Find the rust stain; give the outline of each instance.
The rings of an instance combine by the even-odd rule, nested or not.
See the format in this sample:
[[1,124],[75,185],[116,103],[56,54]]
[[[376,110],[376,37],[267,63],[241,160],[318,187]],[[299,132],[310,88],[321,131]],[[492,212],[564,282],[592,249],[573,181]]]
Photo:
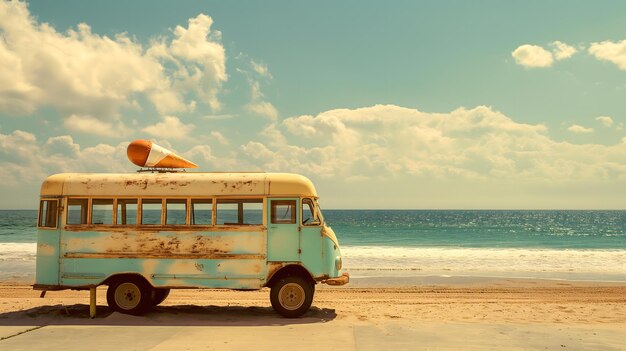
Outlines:
[[256,273],[260,273],[261,271],[261,265],[258,263],[254,263],[252,269],[253,267],[253,272]]
[[279,270],[284,267],[282,263],[272,262],[268,262],[267,273],[268,271],[267,278],[268,280]]
[[140,180],[142,179],[137,179],[139,180],[126,180],[125,182],[125,186],[128,187],[132,186],[136,186],[142,189],[146,189],[148,185],[148,180],[146,179]]
[[[196,254],[172,254],[150,253],[126,252],[89,253],[79,252],[69,252],[63,255],[64,258],[123,258],[146,259],[218,259],[241,260],[265,260],[265,255],[249,254],[230,254],[210,255],[204,254],[200,255]],[[220,264],[217,265],[219,268]]]
[[192,257],[206,258],[232,255],[249,254],[256,255],[264,253],[264,236],[255,233],[236,235],[223,235],[208,233],[204,236],[194,232],[184,232],[164,235],[153,231],[143,231],[127,232],[111,231],[96,237],[85,238],[77,237],[66,238],[63,243],[64,251],[68,252],[111,255],[115,257],[121,257],[127,254],[133,257],[166,257],[170,258],[179,257],[187,258]]
[[[266,228],[260,225],[230,225],[208,226],[196,226],[168,225],[113,225],[91,224],[83,224],[79,225],[67,225],[63,227],[64,231],[73,232],[81,232],[90,231],[108,233],[127,233],[150,232],[157,233],[167,231],[175,231],[180,234],[204,232],[264,232]],[[181,230],[182,227],[186,230]]]
[[192,183],[189,181],[181,181],[174,179],[170,180],[166,180],[161,178],[156,178],[155,182],[155,186],[156,185],[163,187],[168,187],[173,190],[179,187],[182,187],[190,185]]

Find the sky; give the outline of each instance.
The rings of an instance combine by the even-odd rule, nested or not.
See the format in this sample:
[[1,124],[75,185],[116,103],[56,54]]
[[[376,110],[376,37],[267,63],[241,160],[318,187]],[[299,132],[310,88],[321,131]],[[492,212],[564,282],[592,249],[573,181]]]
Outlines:
[[323,207],[338,209],[626,209],[626,2],[620,1],[300,1],[60,1],[0,2],[0,209],[36,209],[41,182],[49,175],[62,172],[135,172],[137,168],[126,159],[126,146],[134,139],[149,139],[199,164],[198,171],[259,171],[300,173],[315,183]]

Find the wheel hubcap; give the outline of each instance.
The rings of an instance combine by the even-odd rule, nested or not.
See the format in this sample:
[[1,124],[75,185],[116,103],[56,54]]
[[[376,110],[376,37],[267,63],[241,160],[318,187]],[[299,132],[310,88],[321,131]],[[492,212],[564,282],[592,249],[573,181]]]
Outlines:
[[141,298],[141,292],[138,286],[132,283],[124,283],[119,285],[115,291],[115,301],[117,305],[121,308],[125,310],[129,310],[134,308],[138,305]]
[[299,285],[294,283],[288,283],[281,288],[279,292],[279,300],[281,304],[285,309],[290,310],[296,310],[304,304],[305,297],[305,293],[303,288]]

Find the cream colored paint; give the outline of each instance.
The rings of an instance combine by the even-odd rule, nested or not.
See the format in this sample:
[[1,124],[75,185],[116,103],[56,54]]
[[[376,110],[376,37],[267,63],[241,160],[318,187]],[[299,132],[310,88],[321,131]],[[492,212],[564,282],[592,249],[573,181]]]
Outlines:
[[145,259],[142,264],[142,271],[141,273],[145,276],[149,276],[155,272],[157,266],[160,261],[161,260],[151,259]]
[[171,264],[170,263],[164,273],[171,275],[192,275],[201,273],[196,267],[194,260],[174,260]]
[[217,269],[217,273],[223,273],[229,275],[242,275],[257,274],[261,272],[261,264],[258,260],[253,262],[246,260],[230,260],[226,261],[222,261],[218,264]]
[[151,143],[151,147],[146,161],[145,164],[146,167],[153,167],[159,162],[169,155],[172,154],[172,151],[166,149],[154,143]]
[[338,240],[335,233],[334,232],[331,227],[324,225],[322,228],[322,235],[326,236],[331,239],[336,246],[339,246]]
[[239,197],[252,196],[296,196],[317,197],[317,193],[313,184],[309,179],[301,175],[285,173],[205,173],[176,172],[172,173],[139,173],[119,174],[97,173],[63,173],[50,176],[43,183],[41,189],[41,197],[52,196],[126,196],[130,197],[149,196],[175,197],[186,196],[235,196]]
[[52,256],[56,255],[56,252],[54,247],[50,245],[42,243],[38,243],[37,246],[37,255],[44,256]]
[[65,251],[70,253],[83,252],[110,253],[114,252],[135,253],[162,253],[166,254],[213,253],[229,253],[234,252],[256,254],[264,253],[265,245],[263,233],[252,233],[248,234],[240,233],[236,235],[220,235],[218,231],[208,235],[201,232],[177,232],[176,234],[160,235],[156,232],[129,232],[102,232],[96,237],[76,237],[63,240]]

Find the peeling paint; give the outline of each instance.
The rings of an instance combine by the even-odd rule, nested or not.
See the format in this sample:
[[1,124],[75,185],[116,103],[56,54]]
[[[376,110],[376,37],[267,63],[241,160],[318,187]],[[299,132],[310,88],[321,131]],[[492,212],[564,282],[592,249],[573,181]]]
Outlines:
[[240,232],[233,233],[215,232],[200,234],[196,232],[165,233],[155,232],[118,232],[90,232],[91,236],[84,233],[73,234],[65,233],[62,238],[62,245],[64,253],[80,252],[85,253],[130,253],[161,256],[176,255],[203,255],[210,256],[232,254],[262,254],[264,250],[265,235],[254,232],[250,233]]
[[[56,230],[56,237],[38,234],[37,283],[51,286],[80,288],[102,284],[104,278],[119,274],[140,274],[156,287],[172,288],[197,287],[245,289],[259,289],[277,272],[287,264],[299,264],[319,280],[333,279],[342,273],[334,267],[335,256],[340,255],[336,237],[330,227],[324,227],[307,241],[302,241],[299,225],[281,228],[285,235],[268,238],[274,231],[267,228],[268,218],[263,219],[263,225],[142,225],[89,224],[65,225],[67,196],[74,196],[86,199],[108,198],[113,199],[130,198],[184,199],[188,204],[195,198],[210,199],[215,207],[220,199],[262,199],[265,205],[271,203],[268,199],[284,197],[299,201],[303,197],[318,198],[315,189],[308,178],[292,174],[254,173],[159,173],[155,174],[62,174],[49,177],[42,185],[41,198],[60,198],[60,228]],[[303,243],[310,249],[309,259],[304,256]],[[268,256],[269,249],[277,256],[273,259]],[[264,207],[263,216],[268,217],[269,209]],[[189,223],[192,214],[188,212],[186,218]],[[289,252],[289,259],[280,255]],[[217,214],[213,211],[213,221]]]
[[195,262],[191,260],[174,260],[169,264],[167,268],[164,272],[165,274],[174,275],[181,274],[179,275],[188,274],[196,274],[197,270],[195,266]]
[[284,264],[280,262],[268,262],[267,265],[267,280],[271,279],[272,276],[279,270],[284,267]]
[[142,264],[142,272],[143,272],[146,277],[156,271],[156,268],[159,262],[159,261],[154,259],[150,259],[148,260],[144,260]]
[[[78,195],[90,197],[95,196],[198,196],[239,195],[246,194],[254,196],[284,196],[288,195],[307,196],[317,198],[316,190],[310,180],[300,175],[281,173],[170,173],[104,174],[85,174],[73,173],[59,174],[48,177],[42,184],[41,191],[41,196]],[[269,194],[271,182],[272,194]]]
[[50,256],[56,255],[56,251],[54,246],[43,243],[38,243],[37,246],[37,255]]
[[258,275],[261,271],[261,262],[258,260],[232,260],[228,261],[224,261],[219,264],[217,268],[217,272],[223,273],[227,273],[229,275]]

